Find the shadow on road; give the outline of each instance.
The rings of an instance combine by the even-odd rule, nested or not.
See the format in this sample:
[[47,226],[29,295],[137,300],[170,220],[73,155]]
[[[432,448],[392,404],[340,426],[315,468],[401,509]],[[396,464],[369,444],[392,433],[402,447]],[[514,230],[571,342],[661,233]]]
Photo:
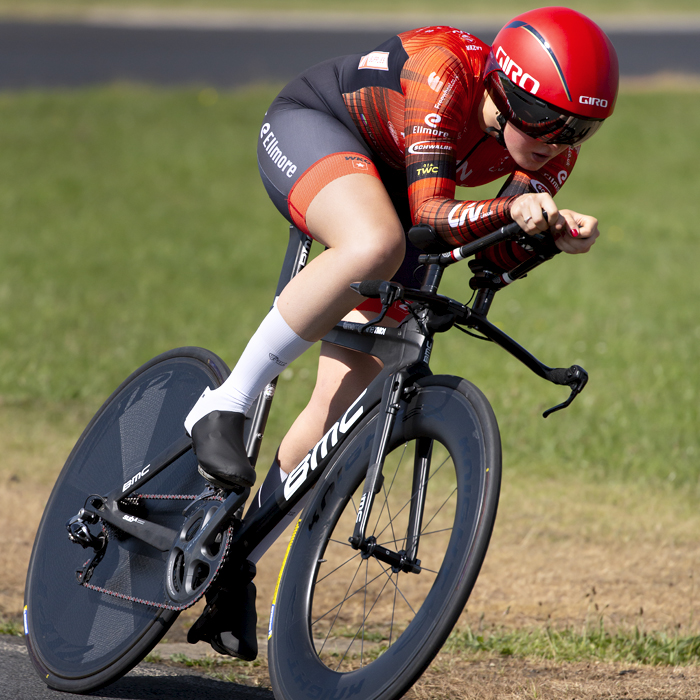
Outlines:
[[271,690],[245,686],[195,674],[185,675],[156,677],[150,676],[137,676],[127,677],[93,695],[93,697],[127,700],[138,700],[157,697],[161,700],[176,700],[196,698],[207,698],[207,700],[275,700]]
[[141,698],[158,698],[162,700],[179,700],[183,698],[206,698],[210,700],[275,700],[272,691],[261,688],[253,688],[193,674],[194,675],[168,676],[157,678],[152,676],[132,677],[124,678],[113,685],[97,693],[97,697],[104,698],[119,698],[123,700],[141,700]]

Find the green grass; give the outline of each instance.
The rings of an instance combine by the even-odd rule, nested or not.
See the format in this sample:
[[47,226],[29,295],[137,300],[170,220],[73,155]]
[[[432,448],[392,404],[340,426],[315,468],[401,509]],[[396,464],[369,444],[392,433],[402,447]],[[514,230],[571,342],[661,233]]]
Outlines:
[[608,632],[602,623],[597,626],[584,630],[540,628],[528,630],[494,630],[480,633],[471,629],[451,635],[444,649],[445,652],[475,654],[484,653],[507,657],[524,657],[545,659],[563,662],[576,662],[595,661],[615,663],[675,666],[697,664],[700,653],[700,637],[675,635],[664,633],[647,633],[639,630]]
[[20,623],[16,621],[6,621],[0,618],[0,635],[21,636],[25,633]]
[[[31,14],[72,12],[98,8],[114,8],[121,9],[134,7],[196,9],[226,9],[259,11],[274,10],[306,10],[332,12],[380,12],[401,14],[410,13],[426,14],[451,13],[479,15],[494,15],[515,14],[547,3],[526,2],[522,0],[503,0],[495,5],[475,0],[444,0],[437,6],[432,6],[423,0],[355,0],[350,4],[342,0],[234,0],[118,0],[52,0],[1,0],[0,12]],[[600,15],[612,13],[639,13],[664,14],[674,12],[698,12],[697,0],[668,0],[662,4],[655,0],[568,0],[567,5],[582,12]]]
[[[466,353],[462,371],[471,372],[495,403],[506,442],[506,466],[556,473],[563,469],[592,473],[593,478],[660,478],[697,486],[700,371],[697,365],[700,328],[697,304],[700,282],[694,268],[700,254],[700,244],[695,229],[696,210],[695,177],[697,154],[693,146],[700,131],[697,94],[622,94],[616,115],[583,150],[575,172],[558,198],[560,205],[599,216],[602,235],[592,252],[584,257],[563,256],[500,296],[491,315],[547,363],[565,366],[575,361],[588,369],[592,378],[584,393],[568,411],[543,420],[535,417],[540,410],[564,398],[564,390],[542,385],[513,360],[505,360],[488,347]],[[684,129],[675,133],[664,125],[683,122]]]
[[[163,90],[119,86],[103,89],[0,94],[0,212],[0,409],[22,418],[12,422],[13,440],[23,440],[22,426],[54,414],[56,427],[69,421],[63,414],[92,411],[128,373],[153,355],[179,345],[210,347],[232,365],[269,305],[286,241],[285,223],[268,200],[256,173],[255,146],[260,120],[276,89],[265,87],[221,94],[193,89]],[[452,333],[439,339],[432,369],[471,377],[492,400],[503,432],[506,470],[552,477],[564,471],[601,479],[663,480],[697,489],[700,320],[698,316],[700,240],[695,231],[697,160],[700,137],[700,94],[622,94],[616,115],[583,150],[579,164],[559,198],[562,205],[599,216],[603,235],[589,256],[562,256],[497,297],[491,318],[548,364],[566,366],[576,361],[590,370],[590,384],[569,410],[543,421],[541,411],[565,398],[567,390],[547,385],[495,347]],[[273,414],[264,460],[305,401],[314,379],[314,351],[284,375]],[[466,266],[454,266],[446,277],[444,292],[466,300]]]

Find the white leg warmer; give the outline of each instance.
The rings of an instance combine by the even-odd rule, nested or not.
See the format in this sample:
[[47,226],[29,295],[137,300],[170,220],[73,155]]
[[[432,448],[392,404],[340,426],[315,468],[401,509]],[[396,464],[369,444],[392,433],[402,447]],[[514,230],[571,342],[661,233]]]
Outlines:
[[303,339],[291,329],[275,306],[268,314],[252,337],[228,379],[217,389],[205,392],[195,405],[185,420],[185,427],[189,435],[196,422],[213,410],[230,411],[245,413],[250,407],[255,399],[268,383],[282,372],[286,366],[306,351],[313,343]]

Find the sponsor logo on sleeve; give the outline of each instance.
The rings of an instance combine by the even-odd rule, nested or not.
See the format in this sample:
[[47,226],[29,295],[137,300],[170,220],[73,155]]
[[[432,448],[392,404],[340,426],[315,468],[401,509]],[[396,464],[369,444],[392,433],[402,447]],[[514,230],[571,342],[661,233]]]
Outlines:
[[434,109],[440,109],[445,100],[452,95],[455,87],[459,80],[459,76],[455,75],[450,81],[441,94],[439,99],[434,105]]
[[434,129],[426,127],[427,126],[418,125],[413,127],[412,133],[427,134],[443,138],[447,138],[449,135],[447,131],[442,131],[438,129]]
[[436,92],[440,91],[444,85],[444,83],[441,78],[436,72],[432,72],[428,78],[428,84],[431,89]]
[[530,181],[531,186],[538,192],[550,194],[549,189],[541,182],[532,178]]
[[439,171],[439,167],[434,163],[425,163],[416,168],[416,174],[420,177],[425,177],[430,176],[437,175]]
[[453,150],[453,144],[428,141],[418,141],[420,142],[413,143],[407,150],[409,154],[445,153]]
[[426,124],[430,127],[435,128],[442,120],[442,116],[436,113],[431,113],[426,116],[424,120]]
[[389,71],[389,52],[375,51],[361,57],[358,67],[359,70],[366,69]]
[[[484,203],[477,206],[471,205],[466,207],[462,204],[457,204],[450,212],[448,216],[448,222],[451,228],[458,228],[463,227],[468,217],[470,222],[474,223],[478,220],[484,209]],[[491,214],[490,210],[485,212],[482,218],[485,218]],[[461,212],[458,211],[462,208]]]
[[428,160],[412,165],[407,172],[410,182],[416,182],[423,179],[430,178],[445,178],[454,179],[454,166],[452,162],[444,159],[440,159],[435,161]]

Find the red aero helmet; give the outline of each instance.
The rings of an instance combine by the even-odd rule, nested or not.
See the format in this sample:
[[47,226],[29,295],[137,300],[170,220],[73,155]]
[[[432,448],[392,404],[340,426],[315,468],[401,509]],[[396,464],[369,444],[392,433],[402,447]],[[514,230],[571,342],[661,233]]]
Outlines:
[[544,142],[574,145],[588,139],[613,112],[618,89],[619,73],[617,54],[611,42],[600,27],[581,13],[564,7],[551,7],[533,10],[520,15],[505,26],[496,36],[485,69],[485,83],[491,97],[504,118],[525,133]]

